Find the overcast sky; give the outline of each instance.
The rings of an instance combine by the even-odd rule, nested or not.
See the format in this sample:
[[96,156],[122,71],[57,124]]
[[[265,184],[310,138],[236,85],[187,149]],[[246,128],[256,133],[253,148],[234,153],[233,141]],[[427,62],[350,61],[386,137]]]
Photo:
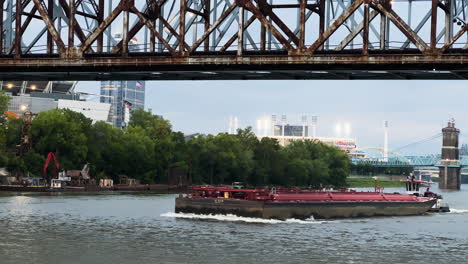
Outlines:
[[[305,81],[290,80],[292,81],[152,81],[146,83],[146,109],[151,108],[153,112],[171,121],[175,130],[187,133],[215,133],[227,131],[230,116],[236,116],[239,120],[239,127],[251,126],[256,129],[256,120],[264,116],[286,114],[289,123],[300,124],[301,114],[318,115],[317,136],[337,136],[336,123],[351,123],[351,137],[356,138],[360,147],[383,147],[383,120],[389,120],[389,147],[393,149],[424,139],[441,132],[441,128],[453,117],[462,133],[468,129],[468,82],[464,81]],[[406,154],[440,153],[440,140],[434,140],[402,151]],[[77,90],[99,94],[99,82],[80,82]],[[462,137],[460,142],[468,141],[467,137]]]

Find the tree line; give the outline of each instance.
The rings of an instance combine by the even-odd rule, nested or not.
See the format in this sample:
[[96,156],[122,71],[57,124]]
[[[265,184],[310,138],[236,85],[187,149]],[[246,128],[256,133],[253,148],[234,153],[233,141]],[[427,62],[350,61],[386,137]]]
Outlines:
[[403,166],[397,167],[399,166],[393,167],[381,167],[375,166],[371,164],[351,164],[351,173],[353,174],[365,176],[384,175],[409,175],[415,169],[412,167]]
[[[90,163],[91,175],[95,178],[112,178],[117,181],[119,174],[138,179],[143,183],[167,183],[168,173],[171,168],[184,168],[193,184],[229,184],[238,181],[254,186],[269,185],[292,186],[344,186],[350,170],[350,161],[346,154],[335,147],[312,141],[296,141],[283,148],[276,139],[266,138],[258,140],[250,128],[237,130],[237,134],[199,135],[187,139],[182,132],[173,131],[170,122],[161,117],[140,109],[132,111],[131,119],[127,128],[120,130],[104,122],[94,123],[83,115],[69,110],[58,109],[39,113],[33,120],[31,129],[32,149],[22,157],[18,157],[15,152],[16,146],[20,140],[22,118],[9,120],[2,119],[0,134],[0,166],[5,167],[12,172],[40,176],[47,152],[56,152],[62,169],[81,169],[85,163]],[[4,107],[0,98],[0,107]]]

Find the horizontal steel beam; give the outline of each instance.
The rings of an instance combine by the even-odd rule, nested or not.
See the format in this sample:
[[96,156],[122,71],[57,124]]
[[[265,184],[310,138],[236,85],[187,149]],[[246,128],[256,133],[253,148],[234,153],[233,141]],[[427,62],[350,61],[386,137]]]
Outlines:
[[464,79],[468,77],[468,53],[451,53],[440,56],[423,55],[414,50],[414,54],[371,54],[367,55],[357,54],[315,54],[315,56],[278,54],[248,54],[241,57],[229,53],[209,55],[203,55],[195,54],[189,57],[155,56],[148,54],[142,54],[124,57],[99,57],[94,54],[78,59],[24,57],[19,61],[11,57],[4,57],[0,59],[0,79],[7,80],[21,80],[25,79],[38,80],[95,80],[118,79],[173,80],[203,80],[226,79]]
[[[0,76],[5,79],[26,78],[28,74],[40,79],[105,79],[106,75],[124,78],[129,74],[137,72],[142,78],[175,80],[190,79],[311,79],[319,78],[332,79],[429,79],[464,79],[468,57],[468,7],[465,0],[443,1],[439,0],[419,1],[416,12],[428,12],[420,21],[411,21],[412,2],[383,0],[319,0],[315,1],[247,0],[148,0],[142,6],[141,1],[129,0],[110,1],[98,0],[13,0],[4,2],[0,30]],[[421,30],[431,17],[430,30]],[[248,74],[252,72],[266,71],[271,74]],[[401,6],[408,4],[408,14]],[[444,43],[437,42],[443,37]],[[204,71],[213,73],[199,74]],[[327,73],[317,74],[311,71]]]

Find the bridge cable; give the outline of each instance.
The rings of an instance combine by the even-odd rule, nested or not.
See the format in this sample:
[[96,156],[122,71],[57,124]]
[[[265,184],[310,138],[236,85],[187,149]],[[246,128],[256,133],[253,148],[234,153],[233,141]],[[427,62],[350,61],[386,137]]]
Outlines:
[[417,145],[431,141],[438,138],[442,136],[442,133],[439,133],[437,134],[422,140],[408,144],[398,148],[392,150],[392,152],[396,152],[402,149],[408,148],[408,147],[412,146]]

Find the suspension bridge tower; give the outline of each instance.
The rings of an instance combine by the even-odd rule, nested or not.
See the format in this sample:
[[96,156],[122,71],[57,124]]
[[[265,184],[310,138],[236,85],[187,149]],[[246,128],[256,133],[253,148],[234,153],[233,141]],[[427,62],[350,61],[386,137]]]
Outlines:
[[459,157],[459,136],[460,130],[455,127],[455,122],[453,119],[448,122],[448,126],[442,129],[443,140],[442,149],[442,153],[440,162],[437,166],[439,167],[439,188],[444,189],[460,190],[461,184],[461,167]]

